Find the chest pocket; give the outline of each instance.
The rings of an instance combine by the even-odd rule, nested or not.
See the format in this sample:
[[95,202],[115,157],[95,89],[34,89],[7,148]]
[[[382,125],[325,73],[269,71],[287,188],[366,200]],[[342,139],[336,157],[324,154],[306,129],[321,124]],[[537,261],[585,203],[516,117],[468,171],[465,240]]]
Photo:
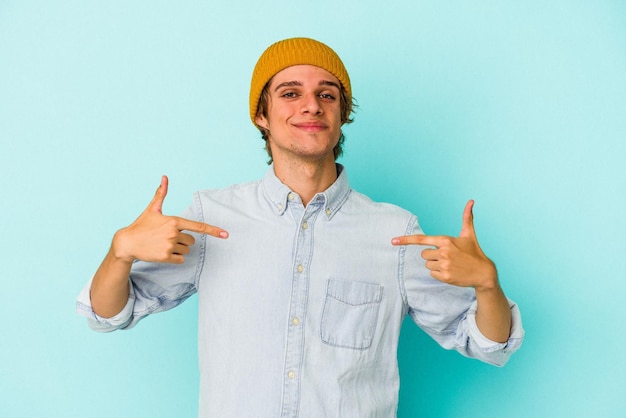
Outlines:
[[379,309],[382,298],[383,286],[376,284],[329,279],[327,285],[327,292],[321,319],[320,331],[322,341],[327,344],[339,347],[363,350],[370,347],[375,333]]

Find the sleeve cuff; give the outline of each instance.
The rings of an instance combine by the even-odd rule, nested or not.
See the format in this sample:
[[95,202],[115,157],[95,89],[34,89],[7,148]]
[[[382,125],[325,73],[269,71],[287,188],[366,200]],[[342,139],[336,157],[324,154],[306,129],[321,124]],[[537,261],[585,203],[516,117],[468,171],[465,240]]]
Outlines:
[[96,331],[102,332],[106,332],[127,327],[130,323],[132,319],[135,298],[135,294],[132,284],[130,287],[128,301],[122,310],[117,314],[110,318],[105,318],[98,315],[92,309],[90,295],[91,283],[85,286],[77,298],[76,309],[77,313],[87,318],[89,327]]
[[524,332],[521,319],[521,314],[516,304],[512,300],[508,299],[512,317],[511,328],[511,333],[507,342],[502,343],[493,341],[483,335],[476,323],[476,318],[477,302],[474,301],[469,310],[467,316],[467,324],[470,336],[481,350],[485,352],[492,352],[505,349],[508,351],[513,351],[519,348],[524,337]]

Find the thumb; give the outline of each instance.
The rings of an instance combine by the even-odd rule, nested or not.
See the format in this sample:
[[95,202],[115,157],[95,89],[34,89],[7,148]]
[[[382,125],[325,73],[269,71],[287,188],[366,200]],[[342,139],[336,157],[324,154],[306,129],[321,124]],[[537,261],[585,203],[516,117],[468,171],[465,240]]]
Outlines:
[[161,214],[162,212],[163,203],[167,194],[168,188],[168,176],[163,175],[161,179],[161,183],[148,207],[147,206],[147,211],[155,212]]
[[466,205],[464,210],[463,217],[462,228],[460,233],[460,237],[471,238],[476,239],[475,228],[474,230],[473,213],[474,200],[469,200]]

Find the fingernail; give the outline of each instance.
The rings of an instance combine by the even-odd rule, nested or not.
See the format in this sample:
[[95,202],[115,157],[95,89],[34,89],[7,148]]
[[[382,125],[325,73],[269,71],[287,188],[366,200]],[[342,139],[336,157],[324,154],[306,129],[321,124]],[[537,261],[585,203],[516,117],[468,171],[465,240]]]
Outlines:
[[399,244],[400,240],[397,238],[393,238],[395,239],[391,239],[393,240],[391,241],[393,245],[395,245]]
[[228,232],[224,231],[221,231],[219,234],[220,237],[226,239],[224,238],[228,238],[229,235]]

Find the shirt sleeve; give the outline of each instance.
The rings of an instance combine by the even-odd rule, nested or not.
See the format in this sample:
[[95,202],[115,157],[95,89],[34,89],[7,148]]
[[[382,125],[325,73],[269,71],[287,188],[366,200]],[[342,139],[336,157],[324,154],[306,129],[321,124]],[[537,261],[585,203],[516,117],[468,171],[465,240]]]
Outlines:
[[[404,286],[405,298],[408,308],[408,313],[417,325],[446,349],[453,349],[465,356],[498,366],[503,366],[514,352],[521,346],[524,336],[520,311],[515,303],[509,300],[512,317],[512,328],[509,340],[504,343],[494,342],[485,337],[479,330],[475,320],[477,305],[474,289],[448,285],[431,277],[421,253],[427,247],[411,245],[401,248],[401,272],[403,276],[399,283]],[[416,219],[409,226],[407,234],[423,234]]]
[[[199,278],[201,271],[206,235],[185,231],[195,237],[195,243],[190,248],[190,253],[185,256],[185,262],[181,264],[155,263],[138,261],[133,264],[129,279],[130,289],[128,301],[120,313],[110,318],[104,318],[97,315],[92,309],[90,297],[91,281],[83,288],[77,299],[76,310],[78,314],[87,318],[89,327],[98,332],[107,332],[119,329],[128,329],[133,327],[142,319],[151,314],[168,310],[177,306],[196,292]],[[196,220],[203,218],[199,210],[190,207],[180,215],[186,218]]]

